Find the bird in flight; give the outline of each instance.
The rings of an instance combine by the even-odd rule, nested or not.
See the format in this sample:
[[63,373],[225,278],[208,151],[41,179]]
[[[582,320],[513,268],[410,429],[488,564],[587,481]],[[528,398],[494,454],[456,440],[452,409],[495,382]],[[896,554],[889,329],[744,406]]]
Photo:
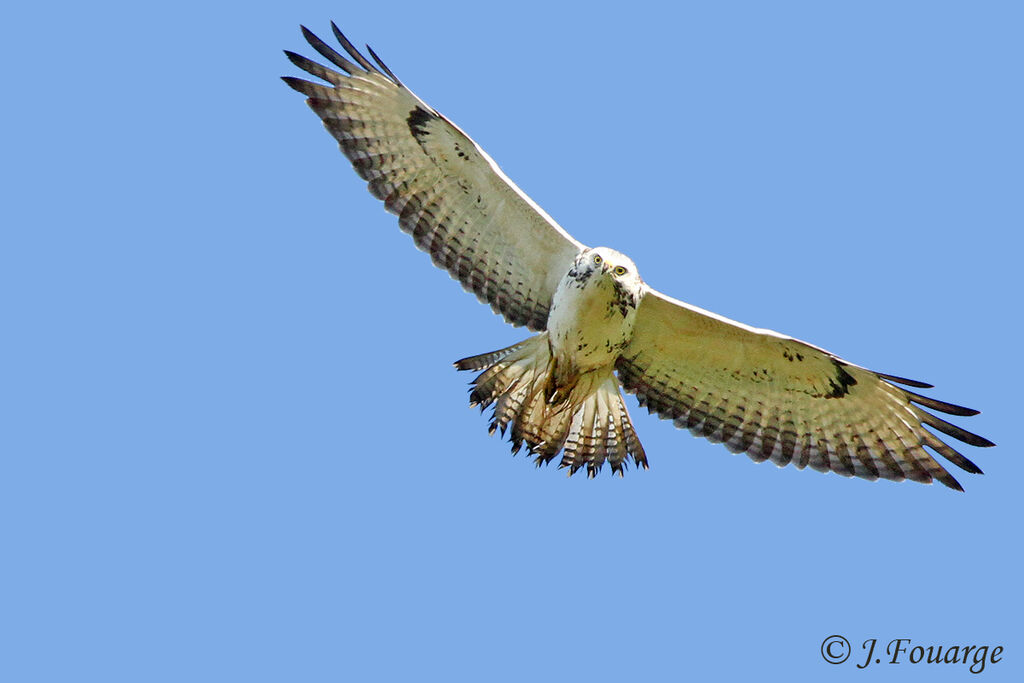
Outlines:
[[285,76],[282,80],[304,96],[367,186],[431,260],[514,326],[525,326],[537,334],[509,347],[456,361],[456,369],[480,372],[472,383],[470,404],[492,409],[491,431],[507,432],[515,453],[525,446],[539,466],[557,458],[570,475],[584,467],[591,478],[607,463],[620,477],[630,462],[647,469],[647,456],[635,432],[620,389],[633,394],[648,411],[751,459],[869,479],[938,481],[955,490],[964,490],[932,453],[973,474],[982,470],[926,427],[975,447],[994,444],[927,411],[970,417],[979,411],[929,398],[907,388],[931,388],[929,384],[867,370],[812,345],[769,330],[753,328],[667,296],[644,283],[630,258],[608,247],[588,247],[572,237],[504,175],[495,162],[458,127],[410,91],[367,45],[372,62],[359,52],[332,21],[333,34],[347,57],[302,26],[305,38],[332,68],[287,50],[290,61],[320,82]]

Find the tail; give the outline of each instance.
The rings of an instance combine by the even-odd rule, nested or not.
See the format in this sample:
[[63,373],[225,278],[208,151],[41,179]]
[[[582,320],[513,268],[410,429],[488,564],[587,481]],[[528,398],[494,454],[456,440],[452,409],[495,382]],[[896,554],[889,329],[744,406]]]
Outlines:
[[561,451],[560,468],[568,468],[570,476],[586,464],[588,477],[594,477],[606,461],[621,477],[630,457],[638,467],[648,468],[645,453],[635,433],[612,368],[595,370],[574,376],[574,384],[558,387],[546,332],[541,334],[504,349],[460,360],[453,365],[459,370],[484,370],[472,383],[470,404],[484,409],[493,406],[490,434],[500,429],[503,436],[509,428],[513,454],[517,453],[525,443],[529,453],[536,456],[536,465],[548,463]]

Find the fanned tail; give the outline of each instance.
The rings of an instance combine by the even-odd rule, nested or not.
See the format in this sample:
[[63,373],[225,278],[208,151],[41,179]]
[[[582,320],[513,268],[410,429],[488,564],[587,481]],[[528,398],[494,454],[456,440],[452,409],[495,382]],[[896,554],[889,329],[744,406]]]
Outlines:
[[637,467],[648,468],[646,456],[634,430],[612,368],[596,370],[573,376],[573,385],[557,386],[546,332],[507,348],[457,361],[454,366],[460,370],[483,370],[472,383],[470,405],[484,408],[493,407],[489,433],[499,430],[503,436],[508,432],[514,454],[525,444],[528,452],[536,457],[536,465],[547,464],[562,451],[559,468],[568,468],[570,476],[585,465],[589,477],[594,477],[607,461],[613,472],[622,475],[631,457]]

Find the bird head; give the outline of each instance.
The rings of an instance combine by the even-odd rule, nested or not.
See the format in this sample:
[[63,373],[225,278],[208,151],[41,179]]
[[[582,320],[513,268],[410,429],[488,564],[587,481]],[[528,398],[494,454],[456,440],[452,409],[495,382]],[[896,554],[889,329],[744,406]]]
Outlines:
[[587,271],[599,276],[602,281],[613,283],[618,287],[628,290],[638,290],[642,281],[632,260],[625,255],[613,249],[606,247],[597,247],[583,250],[577,260],[577,266],[580,270]]

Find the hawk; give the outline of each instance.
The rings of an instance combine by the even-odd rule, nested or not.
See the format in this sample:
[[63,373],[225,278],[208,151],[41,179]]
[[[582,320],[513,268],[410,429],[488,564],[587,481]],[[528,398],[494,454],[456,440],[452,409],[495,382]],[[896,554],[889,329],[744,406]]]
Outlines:
[[646,285],[630,258],[608,247],[589,248],[572,237],[506,177],[494,161],[458,127],[410,91],[367,45],[372,62],[359,52],[332,21],[333,34],[347,57],[302,26],[304,38],[334,69],[286,50],[289,61],[321,82],[285,76],[282,80],[305,97],[368,188],[431,259],[513,326],[525,326],[538,334],[509,347],[456,361],[456,369],[480,372],[472,383],[470,404],[492,409],[490,432],[508,433],[514,453],[524,446],[538,466],[557,458],[570,475],[584,467],[591,478],[607,463],[620,477],[630,461],[646,469],[647,457],[635,431],[620,389],[633,394],[648,411],[751,459],[869,479],[939,481],[953,489],[964,490],[932,453],[973,474],[982,470],[925,427],[976,447],[993,446],[990,441],[943,420],[926,409],[960,417],[979,412],[910,391],[930,384],[867,370],[812,345],[772,331],[753,328],[672,298]]

